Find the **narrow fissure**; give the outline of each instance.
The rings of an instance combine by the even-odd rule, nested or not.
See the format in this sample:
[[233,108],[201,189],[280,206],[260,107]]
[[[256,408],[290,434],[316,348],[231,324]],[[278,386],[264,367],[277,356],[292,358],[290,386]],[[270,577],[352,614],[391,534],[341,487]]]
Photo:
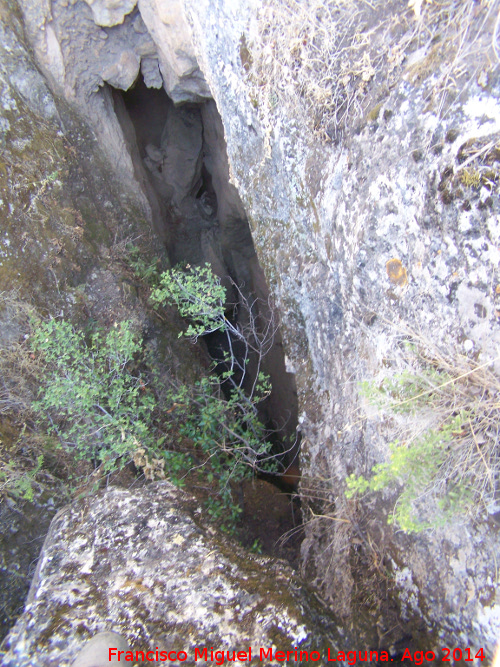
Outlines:
[[[276,317],[271,308],[267,284],[256,254],[244,208],[236,189],[229,181],[229,170],[222,122],[214,101],[175,106],[164,90],[147,88],[140,76],[134,86],[125,92],[112,89],[115,110],[131,153],[137,178],[147,196],[153,211],[155,230],[165,245],[171,264],[209,265],[227,291],[226,316],[236,325],[244,328],[250,304],[255,320],[263,330]],[[281,474],[262,473],[258,475],[285,493],[296,492],[299,476],[299,438],[297,430],[298,407],[294,376],[286,371],[282,341],[279,329],[276,325],[269,351],[262,360],[261,370],[271,379],[272,391],[259,405],[259,417],[268,430],[273,453],[280,461]],[[216,332],[203,336],[203,342],[221,377],[226,369],[228,339],[225,333]],[[250,355],[243,385],[253,381],[258,363]],[[241,342],[229,341],[235,355],[245,364]]]

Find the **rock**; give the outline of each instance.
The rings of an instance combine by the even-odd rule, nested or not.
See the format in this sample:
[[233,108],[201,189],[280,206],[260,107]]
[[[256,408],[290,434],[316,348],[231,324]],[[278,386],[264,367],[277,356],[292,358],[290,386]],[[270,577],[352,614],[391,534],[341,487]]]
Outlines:
[[196,107],[183,107],[172,107],[167,116],[165,126],[161,138],[161,146],[165,155],[162,174],[164,180],[174,193],[173,203],[179,207],[186,198],[195,196],[201,185],[202,147],[202,124],[200,110]]
[[146,58],[141,59],[141,70],[145,83],[148,88],[152,88],[161,89],[163,86],[163,81],[159,67],[159,63],[157,58]]
[[[34,564],[39,554],[51,520],[55,513],[55,505],[52,497],[50,502],[36,489],[34,502],[29,502],[21,499],[15,500],[11,498],[2,499],[0,506],[0,605],[1,612],[0,621],[0,638],[6,634],[22,610],[34,571]],[[3,427],[0,435],[5,439],[5,432]],[[54,494],[60,505],[61,500]]]
[[114,488],[77,502],[59,512],[53,521],[41,554],[25,609],[5,643],[4,667],[47,667],[51,665],[69,666],[87,638],[105,630],[117,631],[137,650],[185,650],[192,662],[195,648],[245,651],[252,646],[252,655],[258,654],[261,648],[318,650],[323,656],[327,642],[334,642],[339,633],[332,622],[322,618],[322,613],[291,569],[282,562],[248,554],[230,541],[202,527],[202,513],[195,500],[166,481],[131,490]]
[[125,51],[120,54],[119,59],[102,71],[102,79],[117,89],[128,90],[132,85],[136,79],[139,72],[140,64],[139,59],[135,53],[131,51]]
[[84,0],[91,7],[95,23],[100,26],[111,27],[123,23],[125,16],[131,12],[137,4],[137,0]]
[[151,166],[157,168],[162,165],[165,157],[165,153],[160,149],[152,144],[147,144],[145,147],[145,151],[148,157],[151,161]]
[[211,98],[211,93],[199,68],[193,47],[190,28],[184,17],[182,2],[178,0],[139,0],[139,10],[152,38],[157,46],[160,70],[162,74],[166,91],[175,103],[188,102],[198,102]]
[[[139,9],[133,0],[99,0],[86,4],[57,0],[49,7],[45,4],[34,6],[27,0],[21,1],[25,29],[34,51],[37,64],[55,95],[65,100],[81,118],[90,123],[109,162],[116,165],[118,177],[140,202],[141,208],[146,209],[155,227],[159,228],[162,215],[159,203],[149,201],[148,186],[138,182],[130,146],[125,140],[113,109],[112,88],[127,90],[137,81],[140,67],[146,85],[157,89],[164,87],[175,103],[204,101],[212,96],[197,64],[191,42],[189,27],[183,17],[181,6],[175,3],[142,3]],[[29,96],[41,98],[42,92],[39,81],[31,85],[25,73],[20,79],[15,72],[21,71],[13,58],[10,75]],[[45,95],[46,105],[51,96]],[[46,113],[55,113],[47,107]]]
[[[42,116],[45,120],[50,121],[58,120],[58,113],[48,86],[41,75],[34,66],[21,42],[17,37],[16,26],[1,22],[0,26],[0,85],[2,85],[1,106],[6,111],[13,110],[15,103],[7,89],[9,85],[25,101],[31,111]],[[7,123],[7,118],[0,118],[0,132],[4,133]],[[6,78],[5,86],[1,81]]]
[[[238,189],[249,219],[255,246],[280,314],[288,365],[296,374],[305,480],[303,498],[315,513],[328,515],[307,525],[302,562],[338,614],[356,620],[365,608],[355,589],[366,585],[373,554],[368,543],[389,560],[392,581],[374,577],[402,612],[391,612],[380,597],[373,606],[373,622],[387,638],[404,617],[409,633],[436,628],[444,645],[484,647],[491,657],[500,628],[500,589],[494,563],[500,543],[484,512],[480,526],[463,516],[445,527],[408,537],[387,526],[387,517],[398,499],[395,492],[377,507],[373,498],[353,508],[344,495],[347,474],[367,474],[373,465],[389,459],[388,443],[401,436],[390,414],[373,417],[358,387],[366,380],[375,382],[397,371],[402,332],[410,330],[459,356],[463,339],[472,340],[482,362],[494,359],[500,338],[494,300],[498,303],[500,215],[497,185],[481,189],[477,170],[488,170],[474,155],[497,142],[500,133],[499,78],[489,70],[487,51],[495,23],[486,13],[472,19],[484,39],[480,59],[488,74],[488,89],[462,79],[459,96],[452,100],[437,92],[436,83],[452,61],[436,59],[431,49],[412,57],[412,46],[390,72],[373,69],[370,53],[377,52],[384,40],[376,36],[384,19],[378,8],[372,13],[356,3],[361,21],[375,29],[364,55],[355,49],[359,73],[347,75],[345,56],[322,105],[315,77],[322,24],[325,35],[335,35],[343,19],[316,15],[309,23],[307,8],[294,20],[279,8],[243,0],[215,3],[208,0],[184,0],[185,14],[191,26],[196,53],[223,121],[232,184]],[[404,280],[392,284],[385,265],[395,257],[401,264]],[[342,28],[342,47],[356,44],[356,29]],[[356,524],[367,543],[356,546],[360,534],[349,531],[343,521]],[[323,109],[333,109],[332,125],[322,124]],[[472,173],[460,171],[466,160],[476,160]],[[331,101],[342,89],[346,96],[336,109]],[[498,174],[498,154],[484,160],[495,164],[493,171]],[[400,0],[391,5],[396,13],[407,8]],[[335,49],[326,61],[331,75]],[[336,117],[348,108],[341,123]],[[314,101],[306,103],[308,89]]]
[[205,165],[212,178],[213,185],[217,198],[217,216],[223,229],[224,242],[230,247],[231,251],[237,251],[249,259],[255,255],[252,237],[244,207],[238,192],[230,178],[230,166],[228,159],[223,124],[216,105],[212,100],[202,106],[202,116],[204,129],[205,151]]

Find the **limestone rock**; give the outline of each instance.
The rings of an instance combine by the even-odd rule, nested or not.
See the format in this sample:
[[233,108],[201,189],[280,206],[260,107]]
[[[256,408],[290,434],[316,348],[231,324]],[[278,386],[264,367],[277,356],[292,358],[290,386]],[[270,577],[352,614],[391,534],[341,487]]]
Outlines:
[[159,68],[159,63],[157,58],[146,58],[141,59],[141,70],[145,83],[148,88],[152,88],[161,89],[163,86],[163,80]]
[[55,504],[53,498],[42,498],[40,493],[36,493],[35,502],[21,501],[15,501],[11,498],[3,498],[0,508],[0,561],[2,565],[0,572],[0,606],[1,610],[0,629],[0,638],[5,635],[19,614],[27,595],[34,570],[34,564],[38,556],[51,520],[55,513]]
[[167,116],[165,127],[162,134],[161,142],[165,155],[162,174],[164,180],[174,193],[174,203],[179,206],[185,198],[195,196],[201,184],[202,146],[202,125],[200,112],[198,108],[191,108],[182,107],[173,109]]
[[7,639],[3,667],[52,666],[68,667],[86,638],[106,629],[120,632],[136,649],[185,650],[192,662],[195,647],[246,650],[251,646],[253,655],[263,646],[285,650],[295,646],[323,652],[326,639],[320,635],[328,630],[329,642],[338,634],[333,624],[322,626],[317,611],[295,575],[284,563],[249,555],[226,539],[222,539],[201,527],[202,512],[190,496],[164,481],[134,490],[111,488],[95,497],[79,501],[59,512],[53,521],[40,558],[25,610]]
[[[8,112],[13,110],[15,104],[7,89],[10,85],[14,91],[19,94],[33,112],[42,116],[48,121],[57,120],[58,116],[55,104],[46,82],[30,60],[25,48],[17,37],[17,32],[22,27],[9,25],[4,22],[0,22],[0,85],[2,86],[1,103],[3,110]],[[7,119],[2,117],[0,124],[0,131],[4,131],[7,125]]]
[[157,46],[159,63],[165,86],[166,91],[175,103],[204,101],[212,96],[198,65],[194,50],[189,26],[184,17],[181,0],[139,0],[139,10],[152,38]]
[[91,7],[95,23],[100,26],[111,27],[122,23],[126,15],[130,13],[137,4],[137,0],[84,0]]
[[[180,3],[143,2],[137,10],[135,0],[97,0],[86,3],[69,3],[64,0],[57,0],[49,7],[45,3],[35,6],[24,0],[21,3],[26,31],[32,44],[38,64],[56,94],[61,96],[91,123],[110,161],[120,163],[123,175],[133,188],[133,170],[126,156],[120,132],[114,130],[110,132],[109,89],[103,88],[103,83],[125,91],[135,83],[140,67],[147,86],[158,88],[164,87],[174,102],[197,102],[209,99],[211,95],[196,60],[192,45],[189,26],[185,21]],[[33,88],[31,95],[39,88]]]
[[[366,474],[374,464],[389,459],[388,443],[399,437],[395,424],[382,415],[372,420],[358,386],[363,381],[387,377],[397,356],[404,326],[459,355],[473,348],[483,361],[495,358],[500,340],[498,320],[500,213],[497,186],[482,187],[463,166],[500,137],[499,68],[490,71],[488,50],[495,23],[488,14],[473,20],[482,40],[482,60],[469,66],[487,69],[488,79],[464,80],[458,97],[449,98],[435,86],[450,62],[407,48],[386,79],[380,69],[375,75],[369,55],[379,50],[384,40],[368,40],[364,55],[355,50],[355,30],[341,33],[360,57],[357,73],[345,75],[347,65],[343,54],[341,71],[325,98],[327,108],[337,91],[347,91],[337,111],[347,108],[342,127],[321,125],[321,104],[313,70],[307,67],[306,50],[312,33],[310,57],[318,45],[317,22],[325,21],[316,14],[308,36],[304,15],[293,24],[292,15],[245,0],[216,3],[206,0],[184,0],[198,58],[222,118],[227,144],[231,179],[245,204],[257,251],[281,315],[288,366],[296,372],[305,472],[313,512],[327,511],[335,520],[310,522],[303,548],[303,561],[335,610],[348,618],[357,618],[355,586],[365,583],[371,550],[362,558],[353,532],[350,537],[342,518],[353,520],[351,506],[344,498],[345,480],[349,473]],[[449,645],[484,647],[491,655],[500,630],[500,589],[494,563],[500,546],[498,533],[486,515],[481,525],[458,520],[444,528],[410,537],[395,533],[385,522],[397,499],[394,494],[374,516],[373,503],[360,507],[359,525],[366,526],[365,540],[392,559],[393,583],[391,593],[403,612],[383,620],[377,604],[373,619],[385,636],[402,618],[423,620],[428,628],[436,628]],[[396,286],[387,275],[386,264],[396,257],[408,278]],[[360,15],[376,32],[384,19],[378,7],[372,13],[359,3]],[[315,486],[335,500],[335,507],[315,501]],[[298,103],[310,84],[315,102],[307,109]],[[332,38],[341,25],[338,17],[321,25]],[[406,11],[406,3],[398,0],[390,5],[396,14]],[[496,174],[499,155],[488,157]]]
[[128,90],[132,85],[136,79],[139,72],[140,64],[139,59],[135,53],[131,51],[125,51],[120,54],[120,57],[102,72],[102,79],[114,87],[123,90]]

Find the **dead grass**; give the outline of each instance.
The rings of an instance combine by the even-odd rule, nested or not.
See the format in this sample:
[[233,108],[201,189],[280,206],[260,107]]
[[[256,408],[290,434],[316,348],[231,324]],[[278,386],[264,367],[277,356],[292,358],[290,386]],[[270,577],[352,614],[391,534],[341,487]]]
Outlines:
[[0,293],[0,322],[2,330],[0,337],[0,415],[14,416],[19,419],[26,419],[31,413],[31,404],[34,399],[40,379],[44,372],[44,367],[31,351],[27,343],[31,327],[31,319],[35,314],[35,310],[27,303],[19,299],[16,294],[5,293]]
[[377,106],[404,76],[415,85],[426,85],[425,95],[441,117],[465,86],[478,78],[482,71],[485,78],[498,64],[496,53],[498,29],[492,3],[485,2],[444,0],[431,2],[419,0],[385,2],[381,0],[291,0],[285,4],[282,0],[266,0],[260,8],[258,26],[259,38],[246,45],[243,65],[252,85],[252,102],[258,109],[265,126],[272,127],[277,107],[284,105],[291,116],[309,125],[325,139],[334,139],[357,120],[372,112],[374,121],[378,113]]
[[468,507],[469,512],[475,516],[494,511],[500,483],[500,379],[492,369],[493,361],[479,363],[474,359],[458,354],[443,354],[439,348],[419,338],[415,349],[421,364],[425,367],[434,369],[448,379],[427,389],[429,400],[424,403],[426,409],[431,412],[432,428],[439,430],[453,416],[461,413],[465,416],[460,430],[454,432],[447,457],[440,471],[441,492],[445,492],[450,483],[471,491],[472,497]]
[[433,525],[433,506],[439,506],[445,519],[460,515],[470,518],[484,517],[499,510],[498,494],[500,490],[500,379],[494,370],[494,363],[498,359],[483,361],[448,350],[441,349],[426,337],[409,330],[402,335],[394,361],[386,360],[386,366],[377,377],[363,384],[363,392],[369,403],[376,407],[378,416],[390,421],[394,430],[394,439],[408,448],[417,447],[432,453],[433,442],[441,448],[445,442],[444,455],[437,466],[429,453],[421,462],[422,470],[413,469],[414,479],[422,472],[422,478],[428,482],[421,485],[418,497],[412,501],[416,511]]

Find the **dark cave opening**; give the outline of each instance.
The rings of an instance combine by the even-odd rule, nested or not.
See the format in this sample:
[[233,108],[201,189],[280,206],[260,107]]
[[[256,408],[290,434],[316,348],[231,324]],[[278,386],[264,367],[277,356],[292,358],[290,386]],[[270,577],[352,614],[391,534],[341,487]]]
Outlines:
[[137,144],[142,160],[146,157],[145,147],[149,144],[159,145],[169,107],[172,103],[164,89],[147,88],[141,76],[133,87],[126,91],[118,91],[113,89],[115,97],[121,96],[135,130]]
[[[156,231],[165,244],[172,265],[183,263],[200,266],[209,263],[228,293],[228,302],[236,321],[244,315],[243,300],[258,309],[256,320],[265,325],[271,315],[268,285],[256,254],[244,206],[235,187],[230,183],[228,162],[222,122],[214,101],[175,105],[163,89],[147,88],[141,75],[132,88],[125,92],[112,89],[114,106],[132,157],[136,174],[151,205]],[[294,376],[286,371],[282,341],[278,327],[271,348],[263,361],[262,370],[271,378],[272,392],[259,406],[259,417],[269,430],[274,453],[281,462],[282,474],[261,475],[286,493],[295,491],[300,477],[299,460],[300,445],[297,431],[298,407]],[[204,337],[204,345],[217,367],[224,370],[224,343],[216,333]]]

